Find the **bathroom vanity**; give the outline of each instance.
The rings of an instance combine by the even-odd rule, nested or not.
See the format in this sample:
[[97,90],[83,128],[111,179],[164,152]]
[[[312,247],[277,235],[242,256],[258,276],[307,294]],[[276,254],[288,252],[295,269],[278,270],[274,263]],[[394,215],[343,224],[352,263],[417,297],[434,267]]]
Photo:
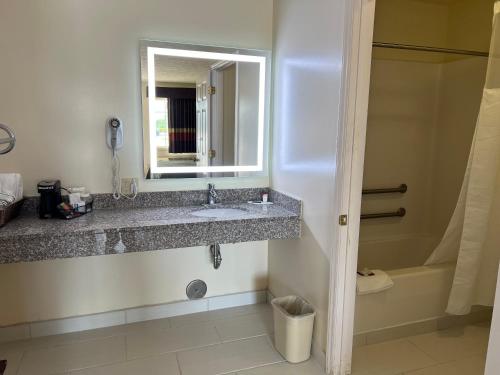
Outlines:
[[220,203],[210,206],[205,205],[207,197],[207,191],[189,191],[142,193],[134,200],[114,200],[110,194],[102,194],[95,197],[95,210],[91,213],[69,221],[54,219],[41,220],[36,216],[36,198],[29,199],[20,217],[14,220],[0,230],[0,264],[28,262],[62,258],[80,257],[148,251],[206,245],[277,239],[290,239],[300,237],[301,227],[301,202],[286,195],[270,190],[269,195],[273,204],[261,205],[247,203],[258,199],[262,189],[230,189],[218,191]]
[[[267,51],[218,47],[143,40],[139,43],[138,54],[141,62],[140,81],[142,109],[143,159],[143,177],[150,185],[171,178],[243,178],[268,176],[268,164],[271,52]],[[80,257],[264,240],[296,238],[300,236],[301,203],[285,195],[266,189],[272,204],[252,204],[248,201],[260,201],[262,189],[219,190],[215,205],[204,207],[209,201],[205,190],[149,193],[137,193],[136,185],[127,192],[122,191],[119,156],[125,146],[122,135],[131,125],[116,115],[106,122],[106,143],[111,150],[109,163],[112,169],[112,194],[95,195],[94,212],[72,220],[39,220],[36,214],[37,198],[28,198],[22,215],[0,230],[0,263],[30,262],[50,259]]]

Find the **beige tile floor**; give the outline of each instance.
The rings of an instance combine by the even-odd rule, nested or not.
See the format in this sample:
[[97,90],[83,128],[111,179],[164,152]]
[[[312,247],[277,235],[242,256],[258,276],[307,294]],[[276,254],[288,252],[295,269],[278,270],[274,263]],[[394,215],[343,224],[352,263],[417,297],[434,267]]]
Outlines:
[[376,344],[358,347],[354,349],[352,375],[483,375],[490,327],[488,323],[484,323],[434,332]]
[[[297,365],[289,365],[272,347],[272,311],[268,305],[252,305],[248,306],[170,318],[82,332],[0,344],[0,358],[9,360],[6,375],[46,375],[50,374],[79,375],[130,375],[134,374],[169,375],[229,374],[234,375],[324,375],[317,363],[312,361]],[[483,375],[484,366],[489,330],[489,324],[478,324],[354,348],[352,375]]]
[[273,333],[272,312],[269,305],[252,305],[248,306],[170,318],[82,332],[0,344],[0,358],[8,360],[6,375],[46,375],[50,374],[79,375],[212,375],[220,374],[243,375],[324,375],[317,362],[311,361],[297,365],[287,364],[273,347],[271,338]]

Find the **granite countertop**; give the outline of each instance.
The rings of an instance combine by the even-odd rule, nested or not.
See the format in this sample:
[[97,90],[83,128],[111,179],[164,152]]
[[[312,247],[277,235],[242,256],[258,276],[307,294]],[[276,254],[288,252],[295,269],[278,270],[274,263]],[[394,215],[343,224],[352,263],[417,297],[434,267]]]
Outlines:
[[[40,219],[34,215],[25,213],[0,230],[0,239],[12,237],[22,237],[34,235],[67,235],[82,232],[100,232],[108,230],[140,229],[148,227],[158,227],[179,224],[189,224],[219,222],[226,222],[256,219],[287,218],[296,216],[295,214],[277,205],[262,206],[246,203],[240,204],[218,204],[212,207],[197,206],[175,207],[138,208],[116,209],[100,209],[72,220],[52,219]],[[235,208],[245,211],[245,214],[220,218],[212,218],[198,217],[191,214],[196,211],[214,208]]]
[[[35,212],[29,211],[23,213],[0,230],[0,263],[27,262],[54,259],[168,249],[194,246],[276,239],[288,239],[300,237],[300,202],[276,192],[270,196],[275,198],[275,204],[263,206],[237,202],[225,204],[218,204],[216,208],[236,208],[245,212],[241,215],[218,218],[193,216],[193,212],[205,209],[205,207],[198,205],[151,207],[118,207],[97,209],[90,213],[72,220],[50,219],[40,220]],[[187,203],[191,203],[188,198],[183,200]],[[248,198],[248,192],[241,197]]]

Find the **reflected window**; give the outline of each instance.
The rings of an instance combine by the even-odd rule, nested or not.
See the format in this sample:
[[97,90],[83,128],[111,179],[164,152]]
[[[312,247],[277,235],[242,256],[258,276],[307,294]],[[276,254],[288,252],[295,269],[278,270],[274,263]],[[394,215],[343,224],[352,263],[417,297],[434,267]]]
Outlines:
[[156,129],[156,147],[161,147],[168,148],[169,144],[169,135],[168,131],[169,123],[168,125],[169,112],[168,108],[169,106],[169,102],[168,98],[156,98],[155,103],[155,112],[154,110]]

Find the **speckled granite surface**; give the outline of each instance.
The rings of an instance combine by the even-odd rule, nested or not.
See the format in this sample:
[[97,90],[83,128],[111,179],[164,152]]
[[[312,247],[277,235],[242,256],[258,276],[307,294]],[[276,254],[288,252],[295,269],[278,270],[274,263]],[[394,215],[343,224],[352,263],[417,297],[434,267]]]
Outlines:
[[269,200],[278,205],[292,212],[302,216],[302,201],[280,192],[273,190],[269,190]]
[[[142,192],[137,195],[136,199],[132,200],[126,199],[115,200],[111,194],[93,194],[94,200],[94,209],[115,209],[136,208],[159,207],[200,206],[207,202],[207,190],[193,190],[191,191],[175,191],[153,192]],[[246,202],[252,200],[259,200],[261,192],[271,192],[270,188],[247,188],[245,189],[217,189],[219,201],[225,203],[235,203]],[[25,212],[32,212],[36,211],[38,204],[38,197],[27,197],[21,209]]]
[[[219,190],[221,201],[232,202],[218,205],[218,208],[237,208],[245,212],[240,215],[221,218],[205,218],[192,215],[195,211],[202,210],[201,203],[205,202],[206,191],[155,193],[142,193],[140,198],[130,207],[130,201],[122,200],[117,203],[104,199],[96,201],[98,207],[104,207],[82,217],[67,221],[55,219],[43,220],[38,219],[32,209],[27,210],[19,217],[0,229],[0,263],[27,262],[63,258],[91,256],[206,245],[213,243],[231,243],[275,239],[288,239],[300,237],[301,226],[300,211],[296,209],[302,204],[295,200],[288,201],[283,197],[277,198],[277,203],[282,202],[287,204],[283,205],[258,206],[246,203],[235,203],[256,199],[262,189]],[[154,207],[153,202],[160,202],[161,207]],[[163,194],[162,199],[156,199]]]

